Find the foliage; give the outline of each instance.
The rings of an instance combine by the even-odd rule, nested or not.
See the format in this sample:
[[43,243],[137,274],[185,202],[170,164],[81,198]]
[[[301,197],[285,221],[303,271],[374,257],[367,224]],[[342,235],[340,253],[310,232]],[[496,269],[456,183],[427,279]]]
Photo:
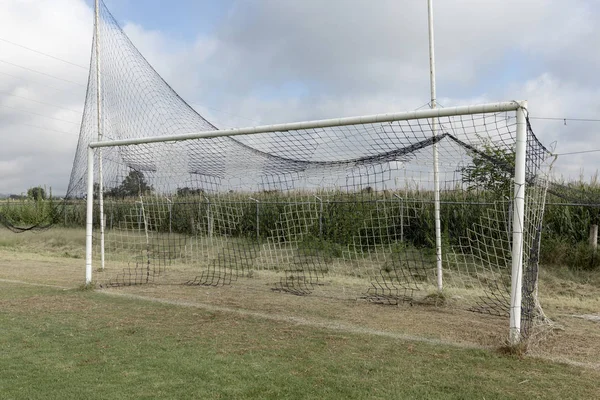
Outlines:
[[[336,257],[349,246],[361,246],[364,251],[403,240],[414,249],[433,250],[435,244],[432,193],[426,191],[403,193],[404,201],[381,192],[361,193],[328,193],[320,196],[324,199],[322,205],[311,193],[283,192],[253,193],[250,200],[250,194],[226,193],[217,196],[190,188],[181,188],[162,209],[171,211],[154,222],[159,231],[193,235],[206,235],[212,218],[213,234],[247,238],[261,242],[274,237],[283,238],[281,231],[295,236],[302,247],[317,249],[325,258]],[[542,264],[565,265],[574,270],[600,270],[600,257],[593,255],[587,244],[590,225],[596,222],[600,211],[600,187],[591,184],[573,182],[567,185],[576,193],[586,193],[588,204],[574,205],[560,204],[566,200],[550,193],[544,216],[540,260]],[[486,204],[497,202],[495,208],[501,210],[509,204],[497,200],[496,194],[487,190],[442,191],[441,216],[444,247],[461,246],[464,251],[477,252],[476,244],[465,239],[466,233],[475,229],[489,239],[488,245],[498,249],[503,248],[504,237],[500,237],[481,222],[493,217],[501,231],[508,229],[501,215],[495,216],[489,214],[494,208]],[[0,213],[9,221],[25,225],[54,221],[57,211],[62,213],[57,220],[70,227],[85,227],[85,201],[73,200],[62,202],[58,208],[52,199],[36,201],[6,199],[0,202]],[[106,197],[105,208],[108,230],[130,219],[138,199],[137,195],[122,198]],[[118,193],[139,193],[133,187],[136,179],[142,179],[141,187],[151,188],[141,174],[130,175],[119,188]],[[286,226],[287,217],[306,222],[292,232]],[[383,228],[369,222],[383,217],[390,222]],[[225,211],[232,218],[228,221],[214,220],[214,216]],[[94,222],[97,226],[100,218],[95,207]],[[492,256],[505,257],[502,252]]]
[[545,232],[542,238],[541,244],[540,259],[541,263],[547,265],[563,265],[575,271],[588,271],[600,269],[600,255],[591,248],[587,242],[587,240],[583,241],[573,242],[567,238],[559,235],[553,232]]
[[481,190],[490,192],[494,194],[498,197],[511,193],[512,187],[515,164],[515,152],[509,149],[497,147],[490,143],[484,145],[484,152],[472,151],[472,164],[461,169],[463,183],[467,185],[468,190]]
[[131,197],[135,197],[150,193],[153,191],[153,186],[148,184],[144,176],[143,172],[135,170],[131,170],[127,176],[124,179],[120,185],[108,191],[106,197],[115,197],[120,198]]
[[39,200],[45,200],[46,198],[46,192],[44,188],[39,186],[37,187],[33,187],[27,190],[27,198],[38,201]]
[[184,188],[177,188],[176,192],[176,196],[179,197],[184,197],[189,196],[200,195],[204,193],[205,192],[201,189],[195,189],[187,187],[182,187]]
[[15,200],[11,199],[7,199],[0,201],[0,222],[8,225],[19,226],[29,226],[46,225],[52,223],[60,211],[55,206],[55,200],[50,196],[45,199],[41,197],[41,192],[35,190],[33,194],[38,196],[37,199],[31,198]]

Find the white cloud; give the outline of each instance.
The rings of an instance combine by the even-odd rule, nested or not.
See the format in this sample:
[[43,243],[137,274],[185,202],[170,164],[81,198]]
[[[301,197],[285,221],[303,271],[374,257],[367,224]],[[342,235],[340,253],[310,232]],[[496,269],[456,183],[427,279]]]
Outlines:
[[[206,117],[224,127],[415,109],[428,101],[427,9],[423,2],[319,0],[285,2],[272,0],[257,2],[237,1],[211,36],[201,35],[183,43],[159,31],[146,29],[137,15],[118,15],[118,20],[126,20],[124,29],[137,47],[167,82]],[[600,55],[592,46],[600,41],[599,11],[592,1],[435,0],[437,76],[439,101],[445,106],[492,100],[528,99],[532,116],[600,116],[600,87],[595,66],[600,63]],[[30,186],[40,184],[52,185],[57,193],[66,190],[81,114],[22,99],[26,98],[75,110],[82,110],[85,88],[1,62],[6,61],[85,85],[87,71],[0,41],[0,91],[21,97],[0,94],[0,131],[3,143],[0,149],[0,165],[10,165],[10,177],[0,178],[0,193],[25,191]],[[0,37],[82,65],[88,65],[92,30],[92,11],[84,0],[6,0],[0,18]],[[559,152],[600,148],[596,133],[598,124],[533,120],[534,130],[546,145],[557,140]],[[577,178],[581,167],[592,173],[600,166],[594,155],[563,157],[557,165],[562,174]],[[51,119],[15,110],[19,109],[55,118]],[[48,128],[40,131],[30,125]]]
[[[0,150],[0,164],[2,168],[0,183],[0,193],[14,192],[19,193],[34,185],[45,184],[52,186],[58,191],[65,190],[76,144],[87,79],[87,71],[0,40],[0,132],[2,143]],[[3,1],[3,11],[0,15],[0,38],[85,66],[89,63],[92,12],[81,0],[28,1]]]

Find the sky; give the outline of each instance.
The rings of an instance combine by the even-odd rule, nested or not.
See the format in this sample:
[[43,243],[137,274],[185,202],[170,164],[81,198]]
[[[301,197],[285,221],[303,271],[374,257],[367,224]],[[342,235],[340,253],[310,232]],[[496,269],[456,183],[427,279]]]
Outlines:
[[[404,0],[105,0],[107,6],[136,46],[161,75],[196,111],[221,128],[411,110],[425,106],[430,99],[427,12],[427,1]],[[598,77],[600,32],[600,2],[589,0],[433,0],[438,103],[444,107],[496,101],[528,100],[533,128],[540,140],[558,154],[600,149],[599,122],[582,122],[575,119],[600,119],[600,81]],[[93,5],[91,0],[0,0],[0,194],[22,193],[32,186],[43,185],[59,195],[66,191],[75,152],[84,103],[93,30]],[[558,179],[589,179],[600,167],[600,152],[559,156],[554,168]]]

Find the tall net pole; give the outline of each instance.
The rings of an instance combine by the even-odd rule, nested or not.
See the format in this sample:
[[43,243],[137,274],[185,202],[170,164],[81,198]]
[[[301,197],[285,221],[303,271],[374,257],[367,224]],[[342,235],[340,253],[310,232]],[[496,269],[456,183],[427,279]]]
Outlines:
[[93,222],[93,202],[94,166],[94,150],[90,146],[87,150],[87,173],[86,204],[86,257],[85,280],[85,284],[88,285],[92,283],[92,256]]
[[526,175],[527,129],[526,114],[527,102],[523,101],[517,113],[515,161],[513,221],[512,256],[511,291],[510,314],[510,333],[509,340],[512,345],[519,344],[521,337],[522,286],[523,272],[523,256],[524,244],[523,240],[525,217],[525,193]]
[[[442,292],[443,288],[442,255],[441,224],[440,215],[440,189],[438,144],[436,139],[433,145],[433,162],[434,184],[434,208],[435,230],[436,262],[438,291]],[[436,109],[436,93],[435,70],[434,40],[433,13],[432,0],[428,0],[428,15],[429,37],[430,73],[431,101],[431,108]],[[432,118],[432,128],[433,136],[437,137],[437,118]]]
[[[102,124],[101,90],[100,63],[100,7],[99,0],[95,0],[95,36],[96,86],[97,116],[98,141],[103,141]],[[99,162],[98,166],[99,180],[98,194],[99,204],[100,232],[100,243],[101,269],[104,269],[105,265],[105,231],[104,215],[103,192],[103,170],[102,149],[100,149],[98,153]]]

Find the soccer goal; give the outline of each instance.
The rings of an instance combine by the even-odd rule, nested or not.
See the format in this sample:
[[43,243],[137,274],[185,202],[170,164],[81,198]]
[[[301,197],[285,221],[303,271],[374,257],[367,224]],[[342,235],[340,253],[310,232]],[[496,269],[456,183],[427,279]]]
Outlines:
[[273,295],[291,295],[387,304],[424,303],[441,300],[449,306],[510,319],[510,340],[515,343],[528,332],[541,310],[537,301],[537,277],[541,228],[549,166],[553,158],[535,136],[528,122],[526,102],[509,102],[223,130],[218,130],[180,98],[136,49],[102,2],[98,1],[90,73],[81,131],[67,195],[70,199],[87,199],[86,280],[105,287],[153,284],[229,287],[244,293],[268,290]]
[[[386,303],[416,302],[438,293],[473,311],[510,316],[511,339],[516,342],[535,315],[539,242],[545,196],[548,151],[539,143],[528,125],[526,102],[511,102],[325,120],[176,135],[94,142],[88,146],[86,281],[112,286],[167,282],[194,285],[244,285],[300,295],[363,300]],[[93,276],[93,223],[104,225],[106,262]],[[440,203],[441,247],[436,246],[434,211],[436,197]],[[98,219],[98,179],[103,178],[104,222]],[[93,166],[101,151],[104,176]]]

